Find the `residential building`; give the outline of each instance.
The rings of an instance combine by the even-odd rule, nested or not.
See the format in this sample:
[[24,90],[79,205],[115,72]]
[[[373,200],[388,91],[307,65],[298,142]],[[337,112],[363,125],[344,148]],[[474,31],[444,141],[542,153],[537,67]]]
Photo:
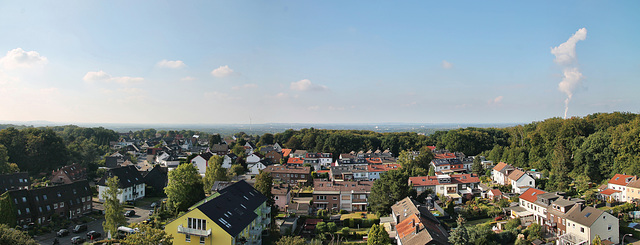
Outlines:
[[368,170],[367,166],[359,165],[342,165],[340,166],[334,166],[330,167],[329,174],[329,178],[332,180],[348,181],[355,180],[369,180],[368,174]]
[[225,245],[257,245],[262,244],[262,233],[270,226],[270,209],[267,205],[267,198],[245,181],[240,181],[230,185],[214,194],[211,199],[192,207],[183,215],[168,223],[163,230],[173,236],[173,244],[202,244]]
[[227,144],[215,144],[210,147],[210,152],[215,155],[219,155],[222,156],[228,154],[229,150],[229,145]]
[[640,180],[636,179],[628,183],[626,187],[626,191],[627,201],[630,202],[636,202],[636,203],[640,201]]
[[397,245],[424,245],[431,244],[442,245],[449,244],[448,239],[448,233],[437,219],[431,213],[426,206],[415,201],[408,197],[400,201],[399,201],[391,207],[392,211],[392,217],[395,224],[396,236],[395,238]]
[[512,192],[520,194],[527,190],[529,188],[535,187],[535,179],[521,170],[517,169],[511,171],[507,178],[512,188]]
[[107,179],[112,177],[117,176],[119,181],[118,187],[121,192],[121,194],[117,196],[121,203],[128,201],[136,200],[144,197],[146,185],[142,176],[137,170],[135,166],[131,165],[123,167],[109,169],[104,175],[96,184],[98,186],[99,196],[99,201],[104,201],[103,196],[107,189],[108,188],[106,184]]
[[[538,199],[538,195],[548,193],[544,191],[534,188],[529,188],[519,196],[519,206],[525,209],[529,212],[529,215],[533,215],[537,212],[543,212],[546,220],[546,213],[544,213],[536,202]],[[543,221],[538,221],[539,225]],[[537,216],[534,216],[534,220],[535,220]]]
[[152,187],[145,191],[144,195],[164,196],[164,189],[168,183],[168,173],[167,169],[159,166],[160,165],[155,165],[151,170],[144,172],[140,172],[143,176],[143,180],[145,184],[145,188]]
[[[83,180],[65,184],[57,185],[34,189],[25,189],[11,190],[2,195],[8,197],[10,201],[8,203],[13,206],[14,214],[7,210],[0,210],[0,213],[8,215],[15,215],[15,219],[18,225],[26,225],[30,223],[45,224],[51,221],[51,217],[55,214],[63,218],[73,219],[81,217],[92,211],[91,189],[87,180]],[[8,224],[14,226],[17,224]]]
[[209,160],[214,154],[210,152],[206,152],[201,154],[200,154],[192,159],[191,162],[198,170],[199,174],[204,177],[208,163]]
[[52,172],[52,175],[50,179],[52,184],[68,184],[76,181],[83,180],[87,180],[86,169],[78,164],[73,164],[71,165],[65,166],[57,170]]
[[273,180],[278,181],[292,185],[310,185],[312,180],[311,175],[311,171],[310,167],[287,166],[277,165],[271,165],[262,170],[262,171],[270,173]]
[[258,162],[249,164],[247,166],[248,171],[247,174],[252,175],[257,175],[262,171],[268,167],[263,163],[264,162],[259,161]]
[[491,176],[493,181],[501,185],[507,185],[510,183],[507,178],[512,171],[516,168],[512,166],[503,162],[499,162],[492,170],[492,176]]
[[454,174],[452,175],[422,176],[414,177],[409,177],[408,184],[419,193],[421,193],[428,189],[429,189],[434,193],[446,196],[454,199],[459,204],[462,200],[462,195],[473,194],[475,188],[476,190],[480,182],[479,178],[474,174]]
[[279,152],[275,150],[273,150],[266,153],[264,158],[269,160],[271,163],[276,164],[280,163],[280,162],[283,157],[282,153]]
[[30,184],[29,177],[27,172],[18,172],[20,173],[0,174],[0,194],[10,190],[14,190],[29,189]]
[[314,180],[313,203],[313,207],[316,209],[339,210],[354,211],[366,211],[368,204],[368,196],[374,181],[326,181]]
[[[584,206],[584,200],[575,198],[561,196],[555,200],[551,201],[545,210],[547,214],[547,217],[544,223],[543,227],[546,232],[551,234],[555,236],[560,236],[566,234],[567,229],[566,228],[566,215],[569,210],[575,205],[579,203]],[[542,200],[538,200],[547,203],[549,201]]]
[[559,244],[577,245],[578,244],[591,244],[597,234],[603,241],[607,240],[617,245],[620,241],[619,232],[619,220],[608,212],[588,206],[584,208],[582,204],[575,204],[566,214],[566,233],[558,238]]
[[[608,181],[607,185],[607,189],[600,192],[601,198],[606,199],[612,199],[618,202],[627,202],[627,195],[626,186],[631,182],[637,180],[637,177],[635,176],[620,174],[616,174]],[[608,198],[602,198],[606,196]]]
[[368,174],[368,179],[371,180],[375,180],[380,179],[381,174],[387,172],[391,170],[397,170],[400,168],[400,164],[377,164],[375,165],[367,165]]
[[454,158],[446,158],[444,159],[436,159],[432,160],[430,164],[435,170],[435,172],[437,172],[445,174],[456,173],[464,172],[468,171],[464,168],[464,165],[460,159]]
[[286,211],[288,205],[291,201],[291,193],[290,188],[288,184],[277,184],[279,185],[274,185],[272,186],[272,190],[271,192],[274,197],[275,203],[279,211],[284,212]]

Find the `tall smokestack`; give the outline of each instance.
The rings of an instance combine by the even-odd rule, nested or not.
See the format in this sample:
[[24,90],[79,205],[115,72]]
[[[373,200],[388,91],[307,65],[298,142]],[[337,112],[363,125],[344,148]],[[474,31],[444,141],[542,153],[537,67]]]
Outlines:
[[570,101],[571,100],[575,90],[580,84],[583,77],[578,68],[576,62],[576,55],[575,48],[577,42],[586,39],[587,32],[586,28],[581,28],[565,42],[551,49],[551,53],[556,56],[554,62],[563,67],[563,78],[558,87],[559,90],[567,95],[565,102],[565,108],[564,117],[566,120]]

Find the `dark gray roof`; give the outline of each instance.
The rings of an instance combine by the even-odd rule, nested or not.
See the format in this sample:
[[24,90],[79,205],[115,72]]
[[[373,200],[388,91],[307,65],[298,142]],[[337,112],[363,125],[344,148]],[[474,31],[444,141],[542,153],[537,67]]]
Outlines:
[[197,207],[202,213],[206,215],[215,222],[231,236],[235,237],[258,217],[254,211],[268,199],[245,181],[239,181],[219,191],[220,195]]
[[448,159],[436,159],[432,160],[433,164],[436,166],[454,164],[462,164],[462,163],[459,159],[455,158],[450,158]]
[[102,186],[106,186],[106,182],[107,178],[110,178],[114,176],[117,176],[119,180],[119,188],[123,189],[126,188],[143,183],[144,181],[142,176],[134,165],[129,165],[127,166],[110,169],[106,172],[102,178],[98,181],[97,185]]

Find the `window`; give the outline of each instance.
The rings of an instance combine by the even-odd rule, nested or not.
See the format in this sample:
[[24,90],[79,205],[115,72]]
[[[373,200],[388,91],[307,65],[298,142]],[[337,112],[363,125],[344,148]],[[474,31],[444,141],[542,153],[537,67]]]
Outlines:
[[22,197],[22,201],[26,203],[27,199],[26,201],[26,197]]
[[82,197],[82,202],[85,202],[86,201],[85,197]]
[[186,242],[190,242],[190,235],[188,234],[185,235],[185,240]]
[[47,211],[50,211],[51,210],[50,205],[45,206],[47,207]]
[[61,208],[64,207],[64,202],[60,202],[60,205],[59,205]]
[[30,209],[28,208],[25,209],[26,213],[30,213]]
[[47,194],[43,195],[43,200],[47,200],[47,195],[45,195]]
[[305,175],[303,174],[301,174],[301,178],[305,178]]
[[53,204],[55,210],[56,209],[58,208],[58,204],[56,203]]
[[333,208],[337,208],[337,204],[334,203],[333,206]]
[[200,244],[205,244],[205,237],[200,237]]
[[335,196],[333,196],[333,200],[337,200],[337,197]]
[[580,227],[580,232],[583,233],[584,233],[584,228],[582,227]]
[[611,231],[612,227],[612,226],[610,223],[608,226],[608,230]]
[[37,196],[35,196],[35,200],[38,201],[39,201],[39,197]]

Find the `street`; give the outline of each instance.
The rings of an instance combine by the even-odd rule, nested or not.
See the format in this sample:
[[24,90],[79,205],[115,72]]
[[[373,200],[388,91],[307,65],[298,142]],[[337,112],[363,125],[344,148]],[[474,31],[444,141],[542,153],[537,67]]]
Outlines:
[[[93,230],[101,233],[101,237],[98,239],[105,239],[107,236],[104,231],[102,225],[104,218],[102,218],[86,223],[88,230],[78,233],[74,233],[71,231],[75,225],[68,228],[70,232],[68,236],[60,237],[58,239],[61,245],[71,244],[71,238],[76,236],[80,236],[86,239],[86,233]],[[128,223],[138,223],[148,219],[149,215],[149,209],[151,211],[150,202],[142,200],[138,200],[135,208],[124,208],[124,211],[131,210],[135,210],[135,215],[130,217],[126,217]],[[57,229],[56,231],[38,236],[34,238],[39,244],[48,245],[52,245],[56,236]],[[104,210],[104,206],[100,203],[94,198],[93,209],[96,210]]]

